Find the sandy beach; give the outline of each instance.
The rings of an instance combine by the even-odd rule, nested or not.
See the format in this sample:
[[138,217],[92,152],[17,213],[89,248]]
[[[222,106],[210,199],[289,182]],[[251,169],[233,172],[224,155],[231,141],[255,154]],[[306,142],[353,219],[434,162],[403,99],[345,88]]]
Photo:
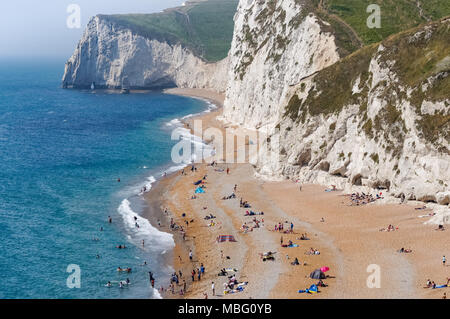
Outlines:
[[[299,185],[292,181],[270,182],[256,179],[252,164],[218,164],[214,166],[204,163],[195,165],[196,170],[185,168],[184,173],[176,172],[160,180],[146,196],[150,209],[144,214],[155,226],[157,218],[162,221],[161,230],[173,233],[176,246],[169,257],[176,272],[183,272],[178,285],[174,285],[174,295],[169,290],[161,294],[165,298],[205,298],[205,294],[210,298],[324,298],[440,298],[449,288],[435,289],[424,289],[427,279],[435,281],[437,285],[445,284],[450,276],[450,267],[442,265],[442,255],[450,256],[450,248],[448,230],[438,232],[435,225],[424,225],[431,210],[416,210],[413,206],[405,204],[390,205],[375,203],[359,206],[350,206],[349,196],[341,191],[325,191],[328,186],[316,185]],[[224,96],[211,91],[184,89],[172,89],[165,92],[208,99],[218,105],[219,109],[201,116],[203,128],[214,127],[224,129],[216,117],[220,115]],[[298,293],[298,290],[308,288],[319,281],[308,277],[313,270],[322,267],[330,267],[326,274],[330,277],[323,280],[327,287],[319,287],[320,294]],[[224,283],[229,281],[226,276],[217,276],[222,268],[232,268],[238,271],[228,272],[228,276],[235,275],[238,283],[246,283],[241,291],[233,293],[224,293]],[[367,282],[374,269],[379,269],[379,288],[369,288]],[[193,282],[190,273],[203,265],[206,269],[199,282],[197,276]],[[204,192],[193,198],[197,180],[203,180]],[[218,235],[233,235],[237,242],[217,242]],[[275,260],[262,261],[261,254],[274,251]],[[186,231],[184,240],[181,231],[170,229],[171,220]],[[293,232],[286,233],[273,230],[280,222],[286,232],[293,223]],[[291,241],[298,247],[281,247],[281,241],[285,244]],[[241,208],[240,199],[251,204],[250,208]],[[399,248],[412,249],[411,253],[398,253]],[[247,210],[264,214],[245,216]],[[168,289],[169,283],[156,283],[157,289],[161,285]],[[305,233],[310,240],[300,240],[300,236]],[[182,296],[183,279],[186,283],[186,291]],[[229,199],[221,199],[234,193],[237,197]],[[215,286],[215,297],[210,289],[213,281]],[[312,248],[321,254],[307,254]],[[394,226],[394,231],[386,231],[389,224]],[[301,265],[291,265],[296,257]],[[211,214],[216,217],[206,221],[206,216]],[[194,255],[191,262],[189,258],[190,249]]]

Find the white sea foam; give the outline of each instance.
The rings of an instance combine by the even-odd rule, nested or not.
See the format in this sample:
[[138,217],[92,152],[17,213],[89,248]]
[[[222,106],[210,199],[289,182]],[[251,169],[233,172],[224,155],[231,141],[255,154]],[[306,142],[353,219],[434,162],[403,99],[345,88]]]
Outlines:
[[[128,199],[124,199],[118,208],[118,212],[122,217],[126,229],[129,234],[129,240],[136,245],[140,245],[143,239],[145,242],[145,249],[148,249],[152,251],[163,251],[168,249],[172,249],[175,245],[173,235],[165,232],[160,231],[156,228],[152,226],[148,220],[140,216],[132,210],[131,205]],[[136,227],[136,222],[140,226]]]
[[169,127],[173,127],[181,125],[181,121],[177,118],[174,119],[166,123],[164,124]]
[[158,290],[154,288],[153,289],[153,293],[154,299],[163,299]]
[[[203,111],[198,113],[193,114],[189,114],[187,115],[182,117],[181,120],[185,120],[192,117],[200,115],[205,113],[209,113],[213,110],[218,108],[218,106],[214,103],[210,101],[203,98],[197,97],[192,97],[203,101],[207,104],[207,108]],[[168,127],[174,127],[181,126],[183,125],[181,121],[177,118],[176,118],[164,124]]]
[[182,164],[178,165],[169,167],[167,170],[163,171],[168,174],[176,172],[180,170],[181,170],[187,166],[187,164]]

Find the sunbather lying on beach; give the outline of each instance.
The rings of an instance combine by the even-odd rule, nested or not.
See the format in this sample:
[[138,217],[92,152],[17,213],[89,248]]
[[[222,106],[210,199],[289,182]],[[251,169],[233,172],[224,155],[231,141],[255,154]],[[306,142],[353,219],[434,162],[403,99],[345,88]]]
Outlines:
[[394,227],[393,225],[389,225],[386,229],[384,228],[383,228],[378,231],[388,231],[386,232],[394,231],[399,229],[399,227]]
[[320,255],[320,251],[315,249],[311,247],[310,250],[305,252],[306,255]]
[[274,254],[276,253],[274,252],[270,252],[269,250],[269,252],[261,254],[260,255],[260,256],[262,260],[262,261],[271,260],[275,260]]
[[244,216],[248,216],[259,215],[264,215],[264,212],[254,212],[250,210],[250,211],[247,210]]
[[402,248],[397,251],[400,253],[410,253],[413,251],[410,249],[406,249],[402,247]]
[[221,199],[224,200],[232,199],[236,198],[236,196],[234,192],[232,194],[228,196],[225,196]]

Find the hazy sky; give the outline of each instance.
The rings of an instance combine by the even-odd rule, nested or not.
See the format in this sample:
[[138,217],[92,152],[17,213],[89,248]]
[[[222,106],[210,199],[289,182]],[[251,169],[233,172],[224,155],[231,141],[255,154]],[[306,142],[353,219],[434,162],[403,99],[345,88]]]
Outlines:
[[[186,0],[2,0],[0,7],[0,57],[9,56],[46,56],[66,58],[70,57],[87,23],[91,17],[97,14],[128,13],[148,13],[157,12],[170,7],[181,5]],[[81,10],[81,29],[67,27],[67,20],[70,14],[66,10],[70,4],[78,4]]]

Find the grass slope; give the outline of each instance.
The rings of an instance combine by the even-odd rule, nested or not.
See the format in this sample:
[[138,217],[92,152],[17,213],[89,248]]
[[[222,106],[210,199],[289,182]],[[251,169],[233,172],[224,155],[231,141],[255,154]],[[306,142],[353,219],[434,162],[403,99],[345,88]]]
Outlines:
[[[431,20],[436,20],[446,16],[450,15],[450,1],[446,0],[349,0],[322,0],[322,6],[327,12],[340,18],[353,28],[366,45],[378,42],[395,33],[409,29]],[[381,11],[381,28],[368,29],[366,22],[370,14],[365,11],[370,4],[379,4]]]
[[220,60],[226,57],[230,48],[233,34],[234,24],[233,20],[239,0],[205,0],[207,1],[188,2],[186,6],[165,10],[164,12],[152,14],[133,14],[111,15],[102,15],[101,17],[119,27],[129,28],[134,32],[145,37],[162,41],[172,44],[180,44],[190,49],[197,55],[208,61],[213,62]]

